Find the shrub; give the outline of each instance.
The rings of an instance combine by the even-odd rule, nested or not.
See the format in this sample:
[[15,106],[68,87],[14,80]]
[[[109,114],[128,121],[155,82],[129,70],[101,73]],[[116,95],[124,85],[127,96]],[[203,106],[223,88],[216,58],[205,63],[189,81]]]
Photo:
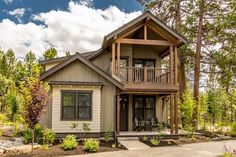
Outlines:
[[236,155],[234,155],[230,153],[226,153],[228,152],[224,153],[223,157],[236,157]]
[[75,122],[73,122],[71,128],[74,129],[78,129],[79,132],[83,132],[83,134],[81,134],[81,138],[84,139],[84,137],[87,132],[91,131],[90,124],[88,123],[82,123],[82,127],[80,130],[79,126],[79,123]]
[[105,142],[108,142],[112,140],[113,139],[113,135],[112,130],[113,132],[112,128],[110,128],[106,131],[108,132],[105,132],[104,136]]
[[145,136],[143,137],[143,141],[147,141],[148,138]]
[[85,139],[84,142],[84,149],[89,152],[97,152],[99,149],[99,145],[100,143],[98,139],[88,138],[89,139]]
[[42,147],[43,150],[48,150],[49,146],[48,144],[43,144]]
[[3,123],[7,121],[7,118],[5,114],[0,113],[0,124],[5,124]]
[[112,149],[116,149],[116,143],[115,143],[113,144],[112,145]]
[[30,143],[31,139],[32,139],[32,135],[31,131],[27,130],[23,132],[23,135],[24,143]]
[[0,129],[0,138],[3,134],[3,130]]
[[231,132],[232,134],[236,134],[236,122],[233,122],[231,126]]
[[[38,143],[43,136],[43,129],[40,125],[36,125],[35,128],[35,142],[37,142]],[[23,138],[25,143],[30,143],[32,140],[32,131],[29,129],[23,132]]]
[[160,139],[159,139],[155,137],[153,137],[150,141],[152,145],[156,146],[160,144]]
[[63,139],[61,146],[64,150],[70,150],[75,149],[78,144],[76,140],[76,137],[73,135],[68,135],[64,138]]
[[55,133],[50,129],[46,128],[45,130],[44,128],[43,135],[43,144],[48,144],[46,145],[53,144],[55,137]]

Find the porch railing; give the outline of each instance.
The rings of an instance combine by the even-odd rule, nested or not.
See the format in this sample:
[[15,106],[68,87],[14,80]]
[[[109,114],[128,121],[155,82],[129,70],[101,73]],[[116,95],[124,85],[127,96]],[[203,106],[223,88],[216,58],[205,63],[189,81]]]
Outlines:
[[122,82],[131,83],[161,83],[166,84],[171,83],[171,70],[167,68],[160,68],[142,67],[120,67],[120,75],[119,75]]

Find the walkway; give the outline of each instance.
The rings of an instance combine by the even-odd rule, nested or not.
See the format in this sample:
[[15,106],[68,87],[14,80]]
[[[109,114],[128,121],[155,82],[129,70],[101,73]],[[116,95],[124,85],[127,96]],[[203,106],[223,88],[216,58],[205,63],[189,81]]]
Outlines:
[[121,144],[129,150],[145,149],[150,148],[150,147],[142,142],[139,141],[139,138],[136,137],[122,138],[119,137],[118,140]]
[[92,154],[83,155],[69,156],[72,157],[122,157],[175,157],[179,156],[184,157],[216,157],[222,154],[223,154],[223,148],[225,144],[228,148],[235,149],[236,149],[236,140],[232,140],[230,141],[209,142],[204,143],[188,144],[179,146],[163,147],[155,148],[151,148],[135,150],[111,152],[98,153]]

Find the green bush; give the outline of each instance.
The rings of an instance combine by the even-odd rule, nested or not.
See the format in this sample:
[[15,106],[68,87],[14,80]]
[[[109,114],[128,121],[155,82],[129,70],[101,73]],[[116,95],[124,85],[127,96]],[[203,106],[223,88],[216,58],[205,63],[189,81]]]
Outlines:
[[[41,141],[39,140],[43,138],[43,130],[42,126],[38,125],[36,125],[34,133],[35,135],[35,142],[38,143]],[[25,131],[23,131],[23,138],[25,143],[30,143],[32,140],[32,133],[30,129],[29,129]]]
[[53,144],[55,137],[55,133],[50,129],[46,128],[45,130],[44,128],[43,135],[43,144],[49,144],[47,145],[52,144]]
[[76,136],[72,135],[68,135],[64,138],[63,139],[61,146],[64,150],[70,150],[75,149],[78,144],[76,138]]
[[30,143],[32,139],[32,134],[30,130],[27,130],[23,132],[23,135],[24,143]]
[[113,140],[113,135],[112,130],[113,132],[112,128],[110,128],[106,131],[108,132],[105,132],[104,136],[105,142],[109,142],[109,141]]
[[231,126],[231,132],[232,134],[236,134],[236,122],[233,122]]
[[5,114],[0,113],[0,124],[4,124],[7,120],[7,118]]
[[160,139],[159,139],[155,137],[153,137],[150,141],[152,145],[156,146],[160,144]]
[[100,143],[98,139],[88,138],[90,139],[85,139],[84,142],[84,149],[89,152],[97,152],[99,149],[99,145]]
[[3,134],[3,130],[0,129],[0,138]]
[[228,152],[224,153],[223,157],[236,157],[236,155],[234,155],[230,153],[226,153]]
[[147,139],[147,136],[144,136],[143,139],[143,141],[147,141],[148,137]]

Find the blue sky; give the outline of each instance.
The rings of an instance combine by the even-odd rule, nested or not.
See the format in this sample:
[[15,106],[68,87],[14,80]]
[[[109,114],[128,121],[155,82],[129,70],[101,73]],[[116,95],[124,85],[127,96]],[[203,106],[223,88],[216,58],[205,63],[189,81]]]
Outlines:
[[142,13],[143,7],[135,0],[75,0],[71,1],[67,0],[0,0],[0,49],[4,51],[11,49],[16,53],[17,57],[24,57],[27,52],[32,51],[36,54],[37,57],[41,57],[44,51],[49,48],[52,47],[56,48],[60,56],[64,55],[66,51],[83,53],[84,52],[93,51],[99,49],[104,36],[133,19]]
[[[30,17],[31,17],[32,14],[37,14],[43,12],[47,12],[51,10],[65,10],[65,12],[68,8],[68,0],[0,0],[0,9],[1,11],[0,16],[0,20],[7,18],[15,22],[19,22],[15,16],[9,15],[9,13],[7,12],[14,10],[18,8],[24,8],[25,10],[24,15],[21,20],[22,23],[26,23],[32,21]],[[143,10],[143,7],[135,0],[92,0],[94,1],[89,0],[85,0],[83,1],[88,2],[90,1],[92,3],[92,7],[96,8],[97,9],[105,9],[112,5],[116,6],[121,10],[127,13],[134,11]],[[76,2],[80,2],[80,0],[73,0]]]

